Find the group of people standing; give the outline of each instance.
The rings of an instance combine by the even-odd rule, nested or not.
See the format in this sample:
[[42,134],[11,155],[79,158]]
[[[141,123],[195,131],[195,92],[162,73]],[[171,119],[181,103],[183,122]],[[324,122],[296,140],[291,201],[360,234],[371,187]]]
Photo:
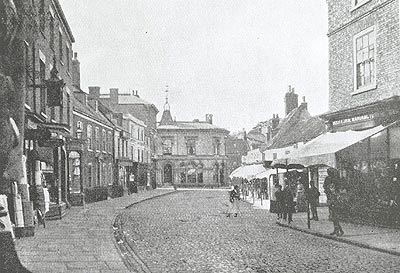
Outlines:
[[[325,193],[327,197],[327,203],[329,208],[330,218],[333,222],[334,230],[330,235],[342,236],[344,233],[339,221],[338,215],[340,210],[341,203],[340,192],[340,180],[335,168],[328,168],[326,177],[323,185]],[[282,219],[286,221],[290,224],[293,220],[292,216],[295,211],[295,207],[294,196],[290,188],[289,181],[285,180],[285,186],[283,190],[281,185],[276,182],[275,187],[274,200],[271,200],[271,212],[276,212],[278,220]],[[318,206],[320,193],[315,185],[314,181],[310,181],[310,186],[306,189],[305,193],[310,209],[312,215],[310,220],[319,221],[317,207]],[[229,193],[229,209],[226,217],[232,216],[237,217],[239,210],[238,205],[239,207],[240,193],[239,186],[235,185]]]

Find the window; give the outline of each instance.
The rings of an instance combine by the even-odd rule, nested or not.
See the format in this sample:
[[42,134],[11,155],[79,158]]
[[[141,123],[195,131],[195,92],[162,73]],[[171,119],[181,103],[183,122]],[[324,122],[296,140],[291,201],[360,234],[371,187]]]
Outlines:
[[102,133],[102,149],[105,153],[106,149],[106,132],[103,128]]
[[96,150],[100,150],[101,149],[100,144],[100,140],[99,129],[97,126],[95,129],[95,140],[94,147]]
[[362,92],[367,91],[376,87],[376,49],[375,42],[376,40],[374,26],[365,30],[358,34],[354,38],[354,93],[358,93]]
[[219,155],[220,153],[220,144],[221,144],[219,139],[214,139],[214,146],[213,144],[214,148],[213,146],[214,150],[214,154],[216,155]]
[[110,130],[108,133],[107,145],[108,147],[107,146],[107,150],[110,154],[112,151],[112,143],[113,139],[112,138],[112,134]]
[[40,29],[43,33],[45,30],[45,24],[46,20],[45,15],[45,0],[40,0],[39,12],[40,16],[40,23],[39,21],[40,27]]
[[92,150],[93,149],[92,136],[92,127],[93,126],[89,125],[87,127],[87,135],[88,149]]
[[59,59],[62,63],[63,61],[63,43],[62,34],[63,33],[59,32]]
[[81,139],[82,135],[82,127],[83,129],[82,124],[82,122],[78,121],[77,123],[76,136],[77,139]]
[[92,170],[92,166],[90,163],[88,166],[88,186],[91,187],[92,187],[92,179],[93,175]]
[[70,51],[68,46],[67,45],[65,49],[66,49],[65,53],[66,51],[66,66],[67,66],[66,68],[69,73],[70,69]]
[[172,153],[172,140],[170,139],[164,139],[163,144],[163,154],[166,155],[171,155]]
[[67,124],[70,125],[70,116],[71,118],[70,113],[71,104],[70,100],[70,96],[67,92],[66,97],[67,103],[66,107],[68,108],[66,110],[67,114],[66,112],[67,118]]
[[49,28],[50,34],[49,32],[50,36],[50,47],[54,52],[55,40],[55,33],[54,29],[55,29],[54,19],[52,15],[50,13],[49,15]]
[[196,145],[195,140],[195,139],[187,139],[187,154],[190,155],[194,155],[196,154],[195,143]]
[[30,49],[29,44],[25,42],[25,77],[26,93],[25,102],[27,105],[31,107],[32,105],[32,98],[31,93],[32,95],[31,88],[28,87],[32,84],[31,75],[31,66],[30,68],[31,61],[30,57],[31,57],[30,53]]
[[[43,85],[40,89],[40,112],[46,114],[46,89]],[[45,82],[45,65],[44,61],[40,60],[40,64],[39,73],[40,84],[44,84]]]

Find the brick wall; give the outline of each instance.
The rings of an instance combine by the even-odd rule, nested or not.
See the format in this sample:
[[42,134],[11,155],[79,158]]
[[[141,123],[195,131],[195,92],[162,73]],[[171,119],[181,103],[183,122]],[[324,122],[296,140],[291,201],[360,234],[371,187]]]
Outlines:
[[[396,95],[400,95],[400,43],[399,0],[372,0],[357,9],[352,10],[352,1],[348,0],[328,0],[329,40],[329,107],[331,112],[363,105]],[[375,25],[376,37],[376,78],[377,88],[358,94],[351,94],[354,90],[353,37],[363,30]]]

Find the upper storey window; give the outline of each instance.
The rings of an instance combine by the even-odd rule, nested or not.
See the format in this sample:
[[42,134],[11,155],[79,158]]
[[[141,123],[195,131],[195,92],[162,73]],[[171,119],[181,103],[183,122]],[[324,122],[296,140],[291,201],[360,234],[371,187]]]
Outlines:
[[164,139],[163,142],[163,154],[166,155],[171,155],[172,153],[172,140],[170,139]]
[[370,0],[352,0],[352,10],[356,9],[361,6],[367,3],[368,2],[372,1]]
[[358,93],[367,91],[376,88],[376,39],[375,30],[374,26],[367,29],[354,36],[354,93]]

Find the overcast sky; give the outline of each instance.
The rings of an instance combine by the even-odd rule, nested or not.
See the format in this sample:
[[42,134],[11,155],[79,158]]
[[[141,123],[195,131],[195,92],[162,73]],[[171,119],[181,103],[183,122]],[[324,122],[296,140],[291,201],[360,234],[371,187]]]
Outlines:
[[160,120],[165,98],[165,85],[169,86],[169,99],[172,114],[178,120],[204,119],[206,113],[214,114],[214,123],[232,131],[237,131],[243,128],[250,129],[259,122],[271,118],[273,113],[284,115],[284,96],[288,85],[294,86],[300,100],[305,95],[312,116],[328,111],[328,66],[327,9],[325,1],[317,0],[162,0],[60,0],[76,41],[73,46],[81,63],[81,87],[86,92],[88,86],[100,86],[103,93],[114,87],[123,92],[138,90],[140,96],[156,105],[160,111]]

